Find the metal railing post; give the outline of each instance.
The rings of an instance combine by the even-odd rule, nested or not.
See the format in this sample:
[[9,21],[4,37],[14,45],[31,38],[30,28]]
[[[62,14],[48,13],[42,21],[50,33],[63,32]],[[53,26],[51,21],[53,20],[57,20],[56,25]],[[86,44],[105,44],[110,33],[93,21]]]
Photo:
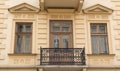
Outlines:
[[42,49],[40,45],[40,65],[42,65]]

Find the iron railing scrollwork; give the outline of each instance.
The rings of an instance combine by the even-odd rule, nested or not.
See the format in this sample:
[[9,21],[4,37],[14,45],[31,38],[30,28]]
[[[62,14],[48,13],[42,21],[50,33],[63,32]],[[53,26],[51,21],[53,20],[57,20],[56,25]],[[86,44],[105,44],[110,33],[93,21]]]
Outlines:
[[85,65],[85,53],[84,48],[41,48],[40,51],[40,64],[43,65]]

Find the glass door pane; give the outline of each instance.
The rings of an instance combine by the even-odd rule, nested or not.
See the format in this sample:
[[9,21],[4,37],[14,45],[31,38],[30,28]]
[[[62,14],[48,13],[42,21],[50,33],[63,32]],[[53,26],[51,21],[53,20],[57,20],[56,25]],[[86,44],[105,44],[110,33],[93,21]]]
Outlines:
[[59,48],[60,41],[59,36],[55,36],[54,39],[54,48]]
[[62,24],[62,32],[69,32],[70,30],[70,24],[68,23],[64,23],[66,24]]
[[64,48],[69,48],[69,36],[63,36],[63,44]]
[[52,24],[52,32],[60,32],[60,24],[59,23],[56,23]]

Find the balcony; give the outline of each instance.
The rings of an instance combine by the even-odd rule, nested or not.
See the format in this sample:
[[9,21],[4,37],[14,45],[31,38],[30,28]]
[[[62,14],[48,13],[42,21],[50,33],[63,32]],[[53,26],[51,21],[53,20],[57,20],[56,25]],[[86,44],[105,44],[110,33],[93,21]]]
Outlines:
[[85,65],[85,52],[84,48],[41,48],[40,51],[40,65]]
[[40,3],[41,11],[44,10],[48,10],[49,12],[49,9],[74,9],[76,11],[81,11],[82,9],[83,4],[84,0],[40,0]]

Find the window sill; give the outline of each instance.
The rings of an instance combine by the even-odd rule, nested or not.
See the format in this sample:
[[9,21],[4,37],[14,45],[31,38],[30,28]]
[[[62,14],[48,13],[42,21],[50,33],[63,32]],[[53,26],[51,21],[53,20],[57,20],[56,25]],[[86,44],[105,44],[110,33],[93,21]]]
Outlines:
[[7,55],[12,56],[36,56],[38,54],[26,53],[18,53],[20,54],[16,53],[10,53]]
[[115,56],[115,54],[87,54],[87,56]]

